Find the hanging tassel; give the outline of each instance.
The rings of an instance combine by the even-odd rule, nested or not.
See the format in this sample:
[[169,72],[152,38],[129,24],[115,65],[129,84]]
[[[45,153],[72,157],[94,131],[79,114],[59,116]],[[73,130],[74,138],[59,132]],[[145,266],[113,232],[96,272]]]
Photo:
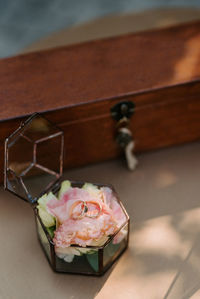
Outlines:
[[124,149],[126,159],[129,170],[134,170],[136,167],[138,163],[138,162],[133,152],[135,145],[131,131],[126,127],[122,127],[118,129],[117,141],[120,146]]

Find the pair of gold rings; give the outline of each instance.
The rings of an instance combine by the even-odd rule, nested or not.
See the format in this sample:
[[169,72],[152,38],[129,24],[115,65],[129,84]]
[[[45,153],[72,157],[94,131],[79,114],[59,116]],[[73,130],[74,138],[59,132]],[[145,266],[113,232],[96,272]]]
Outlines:
[[[102,210],[102,207],[98,202],[94,201],[88,201],[78,200],[72,204],[70,210],[70,218],[75,219],[73,220],[80,219],[81,219],[85,217],[92,218],[97,218],[100,214]],[[94,209],[90,209],[89,205],[90,206],[96,207]],[[76,211],[77,209],[79,210],[77,211]],[[79,209],[77,208],[79,207]]]

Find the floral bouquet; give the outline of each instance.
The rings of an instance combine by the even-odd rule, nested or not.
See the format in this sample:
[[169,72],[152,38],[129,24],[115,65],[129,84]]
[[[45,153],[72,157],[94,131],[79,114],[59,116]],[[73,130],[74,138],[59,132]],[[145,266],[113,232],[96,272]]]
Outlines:
[[37,209],[42,222],[51,237],[54,244],[55,251],[57,258],[66,263],[75,263],[75,259],[84,255],[93,270],[98,271],[99,262],[97,256],[98,248],[105,246],[104,261],[104,266],[117,255],[119,255],[121,249],[125,247],[127,240],[128,225],[124,225],[127,223],[127,217],[121,205],[118,201],[112,189],[108,187],[98,187],[92,184],[86,183],[81,188],[77,187],[73,187],[69,181],[63,181],[57,197],[51,192],[42,196],[38,201]]

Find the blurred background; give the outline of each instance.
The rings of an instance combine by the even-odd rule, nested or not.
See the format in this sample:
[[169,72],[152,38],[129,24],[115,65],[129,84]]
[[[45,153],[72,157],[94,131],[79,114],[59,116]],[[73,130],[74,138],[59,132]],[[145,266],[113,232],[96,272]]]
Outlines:
[[115,35],[132,31],[136,31],[188,21],[200,18],[200,1],[198,0],[133,0],[68,0],[17,0],[13,1],[9,0],[0,0],[0,58],[14,55],[18,53],[57,46],[106,36]]

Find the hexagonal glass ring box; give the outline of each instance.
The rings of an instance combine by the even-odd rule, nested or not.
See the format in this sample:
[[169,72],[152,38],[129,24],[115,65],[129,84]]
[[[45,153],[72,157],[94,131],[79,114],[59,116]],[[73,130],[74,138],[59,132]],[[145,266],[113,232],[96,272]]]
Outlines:
[[5,168],[4,185],[6,190],[8,190],[25,201],[29,202],[33,209],[35,217],[38,239],[53,270],[57,272],[72,273],[94,275],[102,275],[124,251],[128,247],[129,229],[129,218],[122,204],[112,186],[106,185],[67,181],[69,180],[62,181],[64,139],[63,132],[48,120],[36,112],[26,121],[11,135],[5,140]]

